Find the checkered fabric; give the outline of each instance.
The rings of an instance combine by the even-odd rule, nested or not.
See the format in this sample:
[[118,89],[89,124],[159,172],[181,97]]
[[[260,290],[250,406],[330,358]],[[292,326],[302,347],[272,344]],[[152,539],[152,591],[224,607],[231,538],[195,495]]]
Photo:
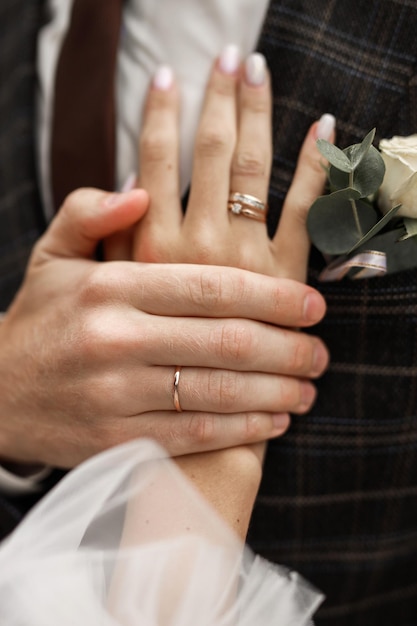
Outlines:
[[[317,330],[331,350],[331,368],[318,384],[319,398],[311,414],[295,418],[289,434],[269,446],[264,476],[250,532],[251,545],[271,560],[293,566],[326,593],[328,599],[318,614],[318,626],[417,626],[417,270],[365,281],[346,281],[318,286],[328,301],[328,315]],[[268,59],[273,73],[275,154],[270,199],[271,213],[275,222],[291,178],[301,141],[310,124],[327,111],[337,116],[338,144],[343,147],[363,138],[368,131],[376,126],[378,138],[417,133],[417,2],[413,0],[274,0],[271,4],[259,47]],[[310,279],[315,286],[321,261],[318,253],[312,256]]]
[[31,248],[43,229],[44,225],[36,181],[34,146],[35,123],[34,110],[36,36],[42,15],[41,2],[37,0],[0,0],[0,26],[1,30],[0,43],[0,311],[5,311],[21,282]]

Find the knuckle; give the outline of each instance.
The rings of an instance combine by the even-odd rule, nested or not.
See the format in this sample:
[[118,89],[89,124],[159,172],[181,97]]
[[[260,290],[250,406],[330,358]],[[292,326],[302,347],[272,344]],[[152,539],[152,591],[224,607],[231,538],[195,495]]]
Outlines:
[[105,334],[102,316],[97,313],[86,312],[81,321],[81,326],[80,335],[78,338],[78,350],[80,361],[85,365],[95,360],[100,354]]
[[223,298],[223,279],[220,271],[203,271],[191,279],[188,284],[190,299],[193,304],[208,310],[218,307]]
[[93,304],[97,304],[107,298],[110,283],[109,279],[108,272],[103,270],[102,265],[94,265],[86,277],[79,290],[79,299],[81,303],[88,306]]
[[140,139],[140,151],[147,163],[159,163],[166,160],[168,154],[172,154],[173,152],[175,142],[174,139],[167,130],[162,128],[159,130],[144,130]]
[[[108,310],[93,307],[81,315],[79,329],[73,339],[77,352],[77,360],[82,368],[96,367],[101,364],[102,372],[104,364],[110,366],[116,362],[120,362],[120,354],[126,354],[137,349],[143,349],[143,343],[151,341],[141,332],[135,333],[131,327],[126,328],[121,325],[118,313]],[[117,374],[112,379],[112,389],[117,379]]]
[[323,167],[323,160],[320,154],[316,154],[319,152],[316,149],[314,153],[308,150],[301,158],[301,164],[307,168],[311,169],[314,174],[319,176],[319,181],[324,181],[326,176],[325,171]]
[[95,444],[99,450],[105,450],[120,444],[124,442],[128,439],[128,435],[124,428],[124,419],[113,419],[111,420],[107,419],[100,422],[102,423],[95,425],[94,432]]
[[189,419],[187,428],[188,436],[191,442],[199,447],[204,447],[213,443],[215,436],[215,419],[213,415],[210,415],[198,413],[192,413]]
[[264,178],[268,177],[268,168],[266,156],[260,151],[253,149],[245,149],[237,152],[232,168],[232,175],[239,176],[244,176]]
[[289,361],[290,371],[295,374],[303,374],[309,371],[312,361],[312,348],[310,342],[306,340],[305,336],[300,335],[297,339],[290,354]]
[[236,251],[236,256],[233,262],[234,266],[254,272],[258,272],[262,274],[267,273],[266,269],[268,266],[268,261],[266,260],[266,256],[259,255],[259,252],[249,244],[247,242],[245,246]]
[[152,89],[149,93],[147,101],[145,105],[145,113],[148,114],[155,111],[171,111],[175,106],[175,98],[170,90],[164,90]]
[[83,306],[96,305],[111,301],[124,301],[126,289],[129,284],[129,278],[125,271],[123,263],[113,262],[111,263],[100,263],[94,264],[86,275],[78,291],[79,301]]
[[[204,220],[201,220],[200,229],[189,237],[189,244],[185,253],[186,261],[196,264],[209,265],[216,264],[216,261],[219,257],[217,253],[218,249],[218,239]],[[211,283],[207,287],[210,294],[213,290],[213,286],[212,281],[207,281]],[[214,292],[218,293],[219,286],[215,278],[216,284],[214,288]]]
[[213,266],[209,268],[202,268],[191,277],[187,284],[189,298],[192,303],[203,310],[222,316],[235,315],[236,305],[245,303],[250,294],[245,274],[238,270],[232,268],[218,267]]
[[241,322],[227,320],[221,326],[219,330],[214,331],[214,336],[215,348],[222,361],[227,363],[231,361],[234,363],[239,363],[247,361],[250,357],[252,353],[253,341],[253,336],[251,332],[245,324]]
[[281,381],[280,390],[280,402],[284,410],[292,410],[299,405],[301,396],[301,392],[300,383],[290,379],[290,378],[284,379]]
[[270,112],[270,102],[269,95],[262,92],[247,92],[242,99],[242,108],[247,110],[257,115],[259,114],[261,115],[268,116],[269,120]]
[[198,156],[207,157],[216,157],[220,155],[228,154],[232,151],[234,144],[234,134],[226,128],[224,128],[212,124],[202,126],[198,134],[196,142],[196,152]]
[[208,385],[209,398],[216,397],[218,404],[218,410],[221,412],[236,412],[236,404],[242,392],[241,384],[239,386],[238,378],[235,373],[226,371],[217,371],[215,370],[210,373]]
[[135,260],[147,263],[155,263],[180,262],[180,259],[175,257],[173,242],[167,238],[164,234],[152,228],[147,228],[145,232],[140,232],[135,239]]
[[271,307],[278,324],[281,322],[282,326],[283,315],[286,316],[291,305],[291,316],[294,322],[294,325],[298,325],[302,317],[302,308],[304,300],[306,287],[305,285],[286,278],[281,278],[276,283],[271,290],[270,299]]
[[242,415],[242,433],[244,440],[249,442],[258,440],[263,434],[262,423],[261,419],[259,415],[255,413],[251,413],[247,412]]
[[228,98],[236,98],[236,85],[235,78],[231,75],[221,75],[217,73],[211,76],[209,83],[209,89],[211,93],[217,96]]
[[67,214],[72,213],[76,210],[79,205],[80,198],[82,197],[83,191],[82,189],[76,189],[68,194],[64,200],[63,205],[62,203],[61,211],[63,211]]

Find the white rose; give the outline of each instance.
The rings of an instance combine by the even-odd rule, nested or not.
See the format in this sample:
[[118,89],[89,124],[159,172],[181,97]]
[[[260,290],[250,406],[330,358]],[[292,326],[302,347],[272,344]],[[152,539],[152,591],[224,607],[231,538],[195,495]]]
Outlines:
[[385,213],[395,205],[401,204],[402,206],[398,214],[406,217],[417,218],[417,134],[406,137],[395,136],[390,139],[382,139],[379,146],[386,167],[386,171],[382,185],[379,191],[378,199],[378,203],[382,212]]

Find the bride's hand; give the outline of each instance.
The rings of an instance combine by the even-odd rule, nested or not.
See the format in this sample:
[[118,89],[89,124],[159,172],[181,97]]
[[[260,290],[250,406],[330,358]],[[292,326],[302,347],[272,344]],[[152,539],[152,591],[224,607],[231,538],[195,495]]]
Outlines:
[[[307,209],[323,190],[325,176],[316,142],[319,135],[329,140],[334,140],[333,120],[329,115],[312,125],[302,147],[295,175],[284,204],[279,226],[273,240],[269,239],[265,222],[231,211],[230,193],[253,196],[266,205],[272,158],[271,99],[269,77],[264,58],[258,54],[253,55],[241,66],[235,49],[229,46],[214,65],[208,84],[196,140],[191,187],[185,215],[182,211],[179,184],[179,96],[171,71],[165,67],[157,72],[147,99],[139,150],[140,170],[140,185],[150,193],[150,207],[134,230],[130,248],[125,249],[126,257],[145,262],[195,263],[233,266],[286,279],[305,281],[310,244],[306,229]],[[261,474],[260,460],[262,448],[227,450],[213,454],[183,457],[178,463],[231,525],[244,537]],[[272,375],[268,378],[272,388],[280,379],[283,389],[291,390],[292,378]],[[314,398],[312,393],[302,409],[294,412],[303,412],[309,408]],[[264,217],[265,212],[255,210],[255,217]]]
[[263,203],[267,202],[272,159],[271,100],[269,76],[263,55],[253,54],[241,68],[234,47],[228,47],[214,65],[209,81],[196,140],[191,188],[185,216],[182,212],[179,185],[179,95],[171,72],[166,66],[157,72],[148,96],[140,142],[140,185],[149,192],[151,203],[147,213],[137,226],[133,241],[133,258],[139,261],[213,264],[234,266],[265,274],[305,281],[310,244],[305,225],[307,211],[313,201],[323,190],[325,175],[316,145],[317,136],[325,131],[329,140],[334,138],[329,116],[311,126],[302,147],[295,176],[285,201],[279,226],[273,240],[269,239],[265,223],[228,210],[229,195],[233,192],[257,197]]

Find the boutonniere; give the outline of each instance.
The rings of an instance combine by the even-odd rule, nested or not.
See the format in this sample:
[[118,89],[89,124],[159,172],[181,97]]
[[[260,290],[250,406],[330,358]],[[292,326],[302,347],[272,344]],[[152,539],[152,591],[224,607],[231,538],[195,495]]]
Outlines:
[[321,139],[317,141],[317,147],[330,164],[327,168],[329,193],[318,198],[309,209],[307,227],[312,242],[324,255],[327,265],[320,276],[320,280],[327,281],[339,280],[345,276],[356,279],[365,278],[417,267],[417,135],[380,140],[379,150],[373,146],[375,130],[372,130],[361,143],[350,146],[343,150]]

